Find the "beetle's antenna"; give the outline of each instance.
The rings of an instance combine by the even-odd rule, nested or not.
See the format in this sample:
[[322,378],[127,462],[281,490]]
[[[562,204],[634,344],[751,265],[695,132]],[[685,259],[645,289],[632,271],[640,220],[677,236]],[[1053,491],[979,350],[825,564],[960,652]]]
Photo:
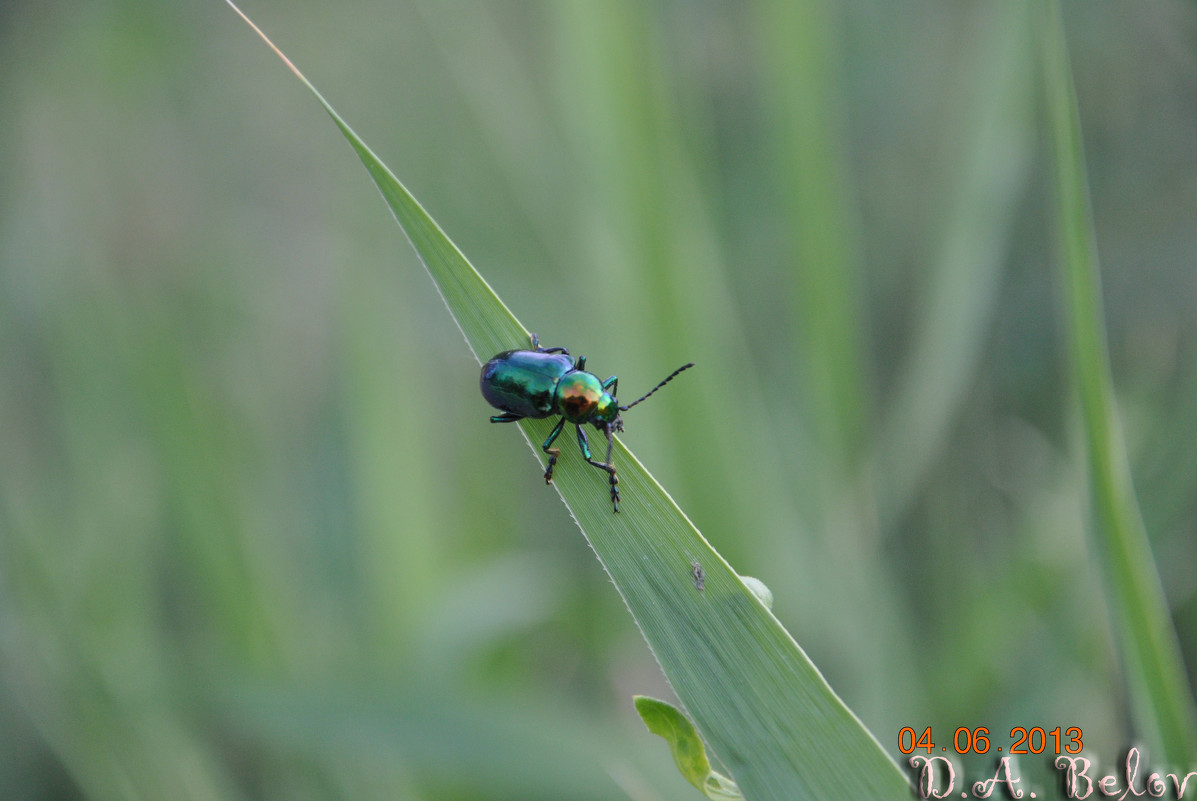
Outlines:
[[694,366],[694,363],[689,363],[676,370],[663,380],[655,387],[643,396],[630,404],[619,407],[621,411],[626,411],[645,400],[682,372]]

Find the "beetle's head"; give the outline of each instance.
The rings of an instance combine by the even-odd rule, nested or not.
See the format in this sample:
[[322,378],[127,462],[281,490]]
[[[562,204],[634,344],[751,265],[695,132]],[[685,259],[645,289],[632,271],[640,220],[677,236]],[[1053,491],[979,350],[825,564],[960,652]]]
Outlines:
[[622,431],[623,429],[620,413],[623,409],[619,405],[617,399],[609,393],[603,392],[595,405],[592,421],[597,428],[615,431]]

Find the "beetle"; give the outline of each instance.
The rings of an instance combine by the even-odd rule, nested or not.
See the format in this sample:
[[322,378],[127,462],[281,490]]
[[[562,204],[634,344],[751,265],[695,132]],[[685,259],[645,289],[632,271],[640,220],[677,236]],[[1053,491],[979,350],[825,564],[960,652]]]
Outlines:
[[[573,358],[564,347],[541,348],[536,334],[531,334],[531,350],[520,349],[504,351],[491,358],[482,368],[480,379],[481,392],[487,403],[504,413],[490,417],[491,423],[510,423],[526,418],[541,419],[557,415],[562,416],[540,448],[550,457],[544,473],[546,484],[552,483],[553,470],[561,451],[553,446],[567,422],[575,424],[578,444],[584,459],[591,465],[608,473],[613,510],[619,512],[618,475],[612,462],[613,432],[623,431],[621,414],[649,397],[680,373],[695,365],[689,363],[677,369],[642,397],[630,404],[621,406],[616,397],[618,378],[614,375],[602,382],[595,374],[585,370],[586,356]],[[583,425],[591,423],[607,437],[607,453],[605,463],[593,458]]]

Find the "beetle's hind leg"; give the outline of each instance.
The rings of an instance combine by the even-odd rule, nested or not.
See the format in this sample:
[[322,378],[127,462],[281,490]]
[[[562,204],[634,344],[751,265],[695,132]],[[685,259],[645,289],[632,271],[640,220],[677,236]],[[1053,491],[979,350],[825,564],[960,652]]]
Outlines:
[[493,423],[502,423],[515,422],[525,418],[524,416],[510,412],[506,412],[502,414],[490,417],[490,421]]
[[578,443],[584,457],[588,463],[607,472],[609,476],[610,491],[614,512],[619,513],[619,494],[618,485],[619,481],[616,470],[612,462],[613,439],[609,428],[604,428],[608,443],[606,462],[600,462],[593,459],[586,434],[581,425],[576,425]]
[[530,335],[532,347],[536,352],[545,353],[560,353],[569,355],[569,351],[563,347],[540,348],[538,336],[535,332]]
[[552,478],[553,470],[560,453],[560,449],[551,447],[553,443],[561,433],[566,422],[563,416],[541,446],[543,451],[550,456],[544,475],[546,484],[552,483]]

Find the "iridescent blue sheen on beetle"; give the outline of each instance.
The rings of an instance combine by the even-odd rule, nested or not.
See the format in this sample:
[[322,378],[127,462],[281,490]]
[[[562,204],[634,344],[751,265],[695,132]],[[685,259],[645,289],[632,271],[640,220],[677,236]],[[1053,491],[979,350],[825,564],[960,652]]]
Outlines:
[[[509,350],[498,354],[483,366],[480,379],[481,393],[488,403],[504,413],[490,418],[492,423],[514,422],[526,418],[540,419],[556,415],[561,418],[541,447],[550,458],[543,477],[550,484],[560,450],[552,446],[567,422],[575,424],[579,448],[588,463],[607,472],[614,511],[619,512],[618,476],[612,463],[613,431],[623,431],[621,413],[646,399],[680,373],[694,365],[689,363],[673,372],[649,392],[629,405],[620,406],[616,398],[618,380],[615,375],[601,382],[595,374],[585,371],[585,357],[574,359],[564,347],[541,348],[536,334],[531,334],[532,350]],[[593,460],[583,425],[591,423],[606,435],[608,444],[606,462]]]

